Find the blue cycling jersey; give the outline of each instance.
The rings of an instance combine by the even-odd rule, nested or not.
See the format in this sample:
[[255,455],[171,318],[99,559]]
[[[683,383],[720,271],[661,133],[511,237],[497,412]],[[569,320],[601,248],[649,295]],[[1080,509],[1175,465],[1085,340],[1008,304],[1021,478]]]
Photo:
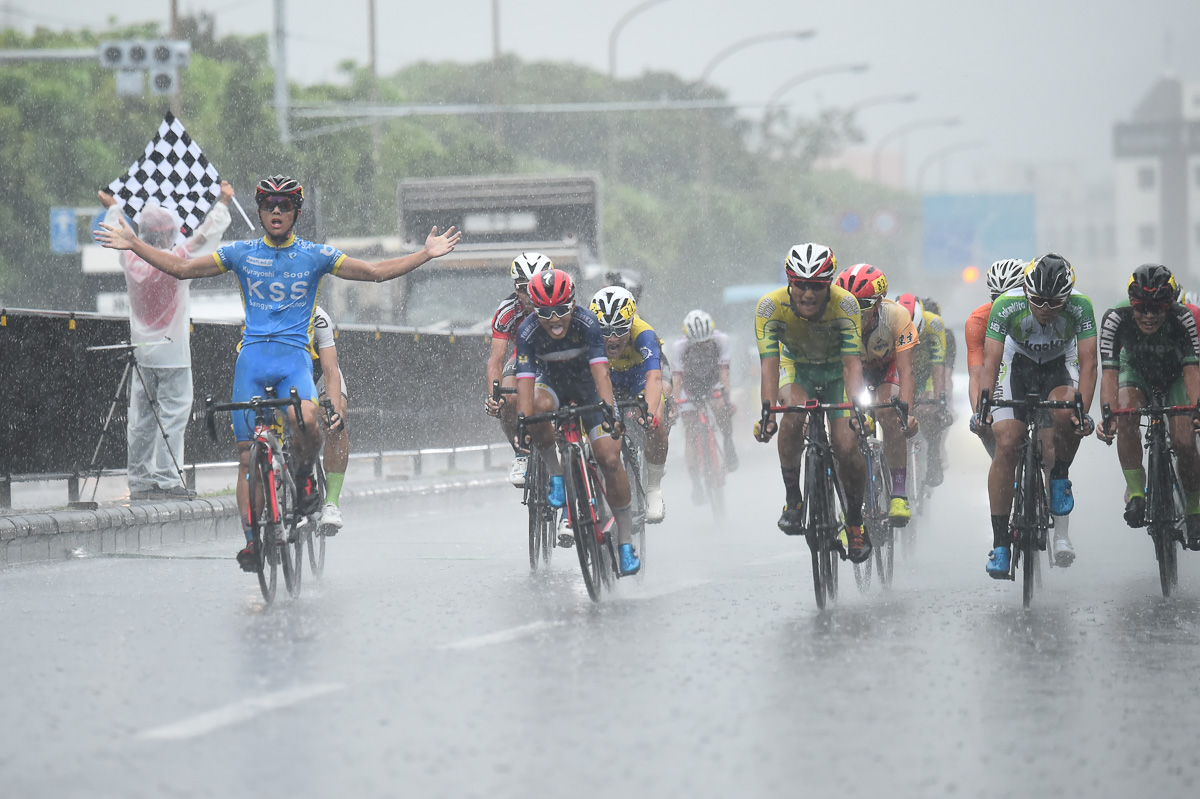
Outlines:
[[299,239],[292,234],[282,246],[274,247],[266,238],[230,243],[219,248],[212,254],[221,271],[231,271],[238,277],[245,311],[244,344],[268,342],[278,342],[308,350],[320,279],[327,274],[336,274],[346,256],[336,248]]

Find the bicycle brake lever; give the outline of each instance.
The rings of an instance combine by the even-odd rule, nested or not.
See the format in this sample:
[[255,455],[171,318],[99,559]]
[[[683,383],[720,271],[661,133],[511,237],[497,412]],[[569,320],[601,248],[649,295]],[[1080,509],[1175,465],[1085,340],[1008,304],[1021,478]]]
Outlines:
[[210,438],[215,444],[218,440],[214,415],[212,408],[214,401],[212,396],[207,396],[205,402],[205,425]]
[[296,388],[292,387],[290,391],[290,403],[294,408],[297,420],[298,430],[305,431],[305,425],[301,408],[301,402]]

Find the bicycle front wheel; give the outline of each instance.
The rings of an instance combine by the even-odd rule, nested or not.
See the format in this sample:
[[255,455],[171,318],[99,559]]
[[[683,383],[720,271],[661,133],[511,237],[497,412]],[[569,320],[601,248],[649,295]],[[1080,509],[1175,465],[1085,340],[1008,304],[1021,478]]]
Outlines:
[[530,454],[526,476],[525,497],[528,519],[528,548],[530,570],[536,573],[542,556],[542,548],[544,544],[544,514],[545,494],[541,461],[535,450]]
[[299,595],[301,588],[302,545],[296,522],[297,513],[296,508],[297,498],[295,484],[284,469],[276,483],[278,510],[278,522],[276,528],[278,548],[285,584],[290,595],[294,597]]
[[586,468],[580,453],[572,447],[568,461],[568,470],[564,480],[567,496],[567,504],[581,570],[589,596],[595,603],[601,599],[601,555],[596,534],[596,519],[591,498],[587,496]]
[[254,444],[248,476],[252,535],[258,549],[258,561],[256,571],[261,592],[266,602],[270,604],[275,598],[277,582],[278,557],[272,508],[274,495],[272,471],[264,456],[260,445]]

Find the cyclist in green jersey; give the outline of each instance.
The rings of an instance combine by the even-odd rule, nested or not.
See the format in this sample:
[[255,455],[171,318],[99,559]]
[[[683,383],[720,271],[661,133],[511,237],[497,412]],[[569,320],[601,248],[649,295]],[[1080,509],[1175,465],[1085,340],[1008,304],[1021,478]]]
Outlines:
[[[1128,299],[1105,313],[1100,330],[1101,376],[1101,402],[1116,408],[1145,407],[1155,390],[1163,391],[1168,405],[1193,405],[1200,396],[1200,358],[1197,353],[1197,330],[1192,313],[1177,301],[1180,291],[1168,267],[1146,263],[1133,272],[1127,287]],[[1121,416],[1098,428],[1097,436],[1108,443],[1117,438],[1118,454],[1129,492],[1124,517],[1130,527],[1139,528],[1145,525],[1145,472],[1143,468],[1139,416]],[[1185,513],[1188,549],[1200,550],[1200,458],[1193,429],[1195,421],[1178,415],[1169,419],[1173,450],[1179,463],[1179,475],[1186,497]]]
[[[1068,471],[1083,436],[1090,434],[1095,425],[1086,414],[1091,405],[1096,383],[1097,356],[1096,327],[1090,299],[1074,290],[1075,276],[1070,262],[1053,252],[1031,262],[1025,271],[1023,287],[1000,296],[991,309],[985,339],[981,386],[995,386],[996,399],[1022,398],[1033,394],[1044,400],[1070,401],[1077,390],[1082,394],[1085,418],[1078,421],[1071,410],[1052,411],[1053,427],[1042,432],[1046,462],[1053,464],[1049,471],[1051,513],[1055,516],[1054,557],[1059,566],[1069,566],[1076,555],[1067,534],[1068,517],[1074,505]],[[1013,495],[1019,442],[1025,425],[1025,410],[1000,407],[973,426],[980,432],[992,429],[997,446],[988,477],[994,542],[985,571],[995,579],[1007,579],[1009,573],[1011,534],[1008,525]]]

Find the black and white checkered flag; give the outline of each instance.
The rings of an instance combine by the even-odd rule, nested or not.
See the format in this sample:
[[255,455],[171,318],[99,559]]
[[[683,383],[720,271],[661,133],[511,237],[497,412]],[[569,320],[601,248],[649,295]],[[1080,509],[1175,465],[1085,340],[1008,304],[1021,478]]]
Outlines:
[[150,200],[156,200],[161,207],[174,210],[183,222],[183,235],[190,236],[217,200],[220,189],[220,180],[217,170],[211,165],[199,146],[189,135],[182,124],[168,111],[156,134],[146,147],[144,156],[134,163],[124,175],[110,183],[108,188],[126,214],[132,218]]

